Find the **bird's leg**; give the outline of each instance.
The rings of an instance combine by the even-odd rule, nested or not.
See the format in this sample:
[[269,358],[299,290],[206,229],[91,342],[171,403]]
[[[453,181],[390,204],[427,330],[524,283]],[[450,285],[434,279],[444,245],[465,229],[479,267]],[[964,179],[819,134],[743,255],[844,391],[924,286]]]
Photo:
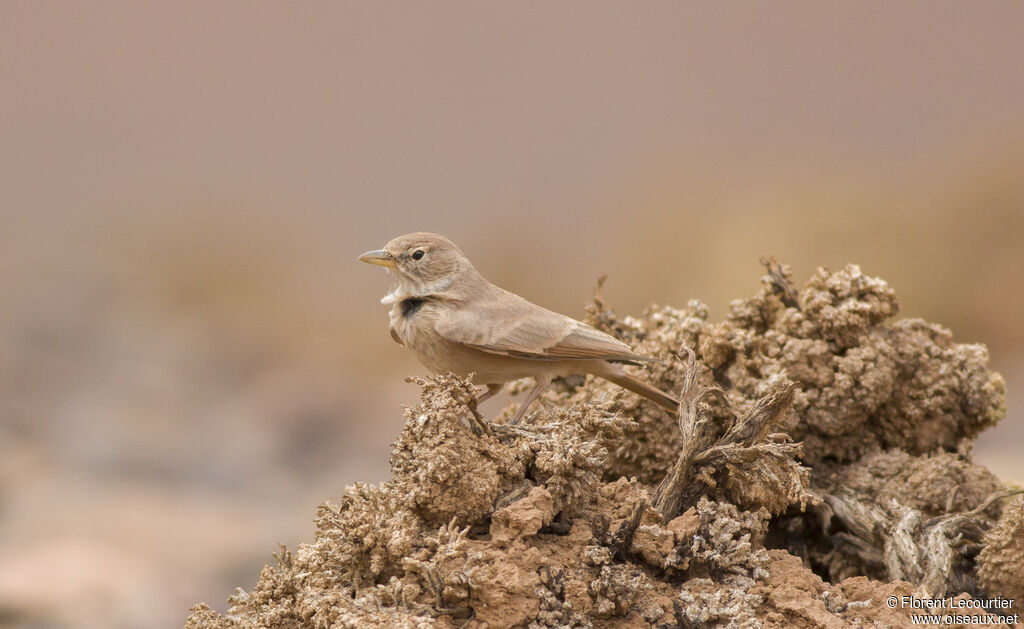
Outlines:
[[482,394],[476,398],[476,404],[478,405],[489,399],[498,393],[502,388],[503,384],[497,384],[493,383],[486,385],[487,391]]
[[475,418],[478,422],[482,422],[483,419],[478,410],[478,405],[491,398],[501,390],[502,385],[493,383],[486,385],[487,389],[484,393],[470,401],[467,405]]
[[471,427],[477,435],[491,432],[489,425],[483,418],[478,411],[478,405],[496,394],[502,388],[502,384],[492,384],[487,384],[487,391],[482,394],[478,397],[472,398],[467,405],[472,414],[474,421],[470,422]]
[[513,425],[518,424],[531,404],[550,384],[552,378],[544,378],[538,377],[536,386],[527,396],[521,404],[518,410],[509,423]]

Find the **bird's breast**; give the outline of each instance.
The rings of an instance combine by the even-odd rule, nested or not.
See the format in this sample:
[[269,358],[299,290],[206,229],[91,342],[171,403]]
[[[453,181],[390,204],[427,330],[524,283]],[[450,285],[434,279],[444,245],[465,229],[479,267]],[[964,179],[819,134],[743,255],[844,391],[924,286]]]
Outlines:
[[471,372],[479,373],[486,370],[488,364],[495,358],[447,339],[437,331],[437,321],[447,315],[446,306],[433,300],[417,299],[407,299],[394,304],[390,313],[390,327],[393,334],[405,347],[413,351],[422,363],[433,372],[441,374],[451,372],[464,376]]
[[434,322],[437,314],[425,298],[406,298],[394,304],[389,314],[391,331],[400,341],[404,345],[419,354],[431,342],[430,337],[434,335]]

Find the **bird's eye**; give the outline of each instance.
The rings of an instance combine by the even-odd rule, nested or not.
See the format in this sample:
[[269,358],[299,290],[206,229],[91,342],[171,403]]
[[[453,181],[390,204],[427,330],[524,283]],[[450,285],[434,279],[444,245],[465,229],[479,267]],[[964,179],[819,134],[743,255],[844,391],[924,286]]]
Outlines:
[[415,260],[420,260],[425,254],[426,253],[422,250],[417,250],[413,252],[412,257]]

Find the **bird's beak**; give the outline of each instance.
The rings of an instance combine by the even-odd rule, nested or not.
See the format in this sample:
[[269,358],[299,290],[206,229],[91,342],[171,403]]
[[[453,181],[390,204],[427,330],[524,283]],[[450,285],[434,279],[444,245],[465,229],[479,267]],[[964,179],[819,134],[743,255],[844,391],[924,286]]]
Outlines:
[[396,262],[393,255],[384,250],[371,250],[359,256],[358,260],[366,263],[388,267],[396,267]]

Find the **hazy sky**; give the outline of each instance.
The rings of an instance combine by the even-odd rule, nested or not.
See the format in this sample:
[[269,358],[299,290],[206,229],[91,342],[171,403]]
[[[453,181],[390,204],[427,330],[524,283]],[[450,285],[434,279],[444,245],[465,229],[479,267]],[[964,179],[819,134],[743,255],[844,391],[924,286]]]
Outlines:
[[1024,7],[1019,3],[926,2],[890,3],[352,3],[4,3],[0,11],[0,142],[0,175],[5,223],[37,213],[65,220],[106,211],[171,212],[179,205],[223,204],[338,228],[355,219],[368,234],[391,234],[415,222],[470,235],[498,226],[521,231],[523,218],[557,227],[618,187],[666,170],[683,177],[767,172],[796,177],[851,168],[890,168],[969,140],[1020,132],[1024,98]]

